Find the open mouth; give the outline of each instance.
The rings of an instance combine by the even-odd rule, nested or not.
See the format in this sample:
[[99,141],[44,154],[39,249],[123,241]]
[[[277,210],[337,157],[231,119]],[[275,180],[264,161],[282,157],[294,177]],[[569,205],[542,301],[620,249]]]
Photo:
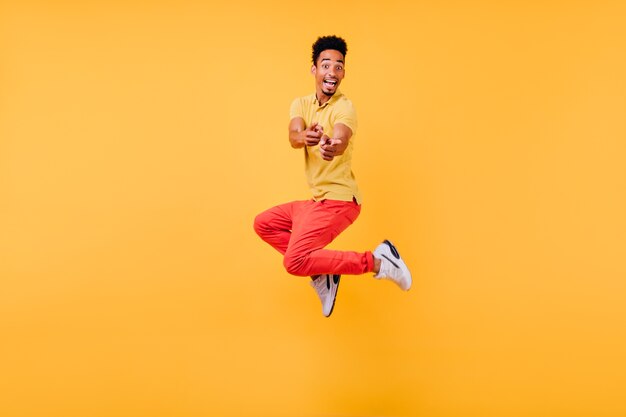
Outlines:
[[336,86],[338,81],[329,79],[324,79],[323,82],[323,86],[328,89],[334,89]]

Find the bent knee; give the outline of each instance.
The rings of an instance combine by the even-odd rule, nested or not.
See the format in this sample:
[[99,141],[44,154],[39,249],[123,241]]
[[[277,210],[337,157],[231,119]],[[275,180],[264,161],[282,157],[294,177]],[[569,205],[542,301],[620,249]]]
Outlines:
[[305,265],[306,257],[301,255],[295,256],[288,253],[283,257],[283,264],[287,272],[292,275],[297,276],[308,276],[309,274],[307,270]]
[[268,224],[263,212],[255,217],[253,225],[253,228],[257,234],[257,235],[262,236],[268,229]]

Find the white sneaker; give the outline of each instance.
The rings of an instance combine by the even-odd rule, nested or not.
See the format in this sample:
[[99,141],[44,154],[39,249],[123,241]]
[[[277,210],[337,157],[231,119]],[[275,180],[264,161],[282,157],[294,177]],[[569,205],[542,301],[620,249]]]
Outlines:
[[325,317],[329,317],[332,313],[339,284],[341,275],[323,274],[316,277],[312,277],[313,279],[310,284],[315,289],[317,294],[319,297],[322,304],[322,312]]
[[378,274],[373,277],[379,279],[385,278],[391,280],[395,283],[403,290],[408,291],[412,284],[412,279],[411,274],[394,245],[390,241],[386,240],[374,250],[373,255],[381,261],[380,269]]

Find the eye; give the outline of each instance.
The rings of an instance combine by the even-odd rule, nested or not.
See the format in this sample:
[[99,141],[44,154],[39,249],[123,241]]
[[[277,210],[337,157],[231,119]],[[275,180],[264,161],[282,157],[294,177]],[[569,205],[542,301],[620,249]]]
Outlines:
[[324,69],[328,69],[329,67],[329,65],[328,64],[324,64],[323,67]]
[[339,71],[340,71],[344,68],[342,66],[338,66],[335,68]]

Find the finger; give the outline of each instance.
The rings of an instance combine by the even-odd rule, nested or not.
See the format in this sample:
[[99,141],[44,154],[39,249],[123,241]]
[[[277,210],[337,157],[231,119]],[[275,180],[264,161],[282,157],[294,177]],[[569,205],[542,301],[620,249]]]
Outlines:
[[320,151],[320,153],[323,159],[326,160],[332,160],[332,159],[334,156],[332,152],[330,152],[325,148],[321,148]]

